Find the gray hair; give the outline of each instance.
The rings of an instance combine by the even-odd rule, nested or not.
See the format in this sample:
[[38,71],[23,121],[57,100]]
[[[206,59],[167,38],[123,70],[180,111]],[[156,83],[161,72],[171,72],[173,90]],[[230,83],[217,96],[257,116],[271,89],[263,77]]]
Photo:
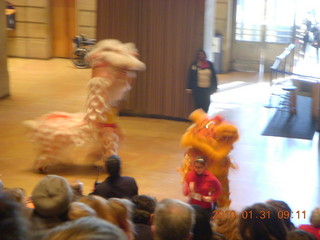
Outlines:
[[311,214],[310,218],[310,222],[314,227],[319,228],[320,228],[320,207],[318,207],[314,209]]
[[155,233],[155,239],[164,240],[183,240],[187,239],[192,231],[193,226],[195,221],[195,216],[194,209],[188,204],[179,200],[173,199],[165,199],[158,204],[156,208],[154,217]]
[[94,217],[84,217],[77,220],[67,222],[54,228],[50,231],[48,233],[42,240],[127,240],[126,236],[121,229],[114,225],[104,220]]
[[95,216],[97,215],[95,210],[93,209],[88,205],[84,203],[80,202],[74,202],[70,204],[70,207],[68,211],[68,216],[70,220],[75,220],[84,217],[91,216]]

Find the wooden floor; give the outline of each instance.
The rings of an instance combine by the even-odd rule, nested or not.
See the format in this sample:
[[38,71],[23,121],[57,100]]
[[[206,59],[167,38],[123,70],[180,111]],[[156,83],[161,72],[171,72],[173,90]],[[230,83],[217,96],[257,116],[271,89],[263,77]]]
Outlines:
[[[294,211],[307,211],[306,219],[293,214],[293,222],[297,224],[308,222],[311,210],[320,204],[319,169],[319,153],[318,132],[312,141],[304,140],[262,136],[261,133],[269,119],[273,116],[274,110],[262,107],[268,100],[269,88],[267,76],[260,76],[256,73],[233,73],[219,75],[220,88],[219,92],[213,95],[210,114],[219,114],[238,127],[240,132],[240,140],[235,144],[231,157],[238,166],[238,170],[231,171],[230,177],[232,208],[239,210],[251,204],[272,198],[286,201]],[[35,156],[33,145],[27,139],[22,121],[34,118],[51,111],[79,112],[83,109],[86,96],[86,85],[91,73],[89,69],[75,69],[69,60],[61,59],[41,60],[10,58],[8,63],[10,78],[11,97],[0,100],[0,172],[2,180],[7,187],[23,187],[29,195],[33,188],[43,175],[33,172],[32,167]],[[180,176],[176,169],[182,164],[184,150],[179,147],[180,138],[190,123],[173,121],[132,117],[120,117],[120,124],[126,135],[125,141],[121,145],[119,154],[123,160],[123,175],[135,177],[139,186],[140,194],[148,194],[154,196],[159,200],[166,198],[174,198],[186,200],[181,191]],[[52,169],[50,173],[63,176],[70,181],[81,180],[85,185],[85,193],[89,193],[97,176],[96,168],[84,165],[81,161],[82,152],[77,152],[74,157],[81,163],[71,167]],[[106,175],[102,174],[98,179],[103,180]]]

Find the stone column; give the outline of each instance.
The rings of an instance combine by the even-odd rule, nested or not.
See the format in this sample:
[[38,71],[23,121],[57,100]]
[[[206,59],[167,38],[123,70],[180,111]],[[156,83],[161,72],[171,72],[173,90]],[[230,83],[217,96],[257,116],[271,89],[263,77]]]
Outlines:
[[215,17],[215,0],[205,0],[205,4],[204,23],[204,37],[203,48],[207,55],[208,60],[209,60],[214,62],[215,60],[213,54],[213,38],[215,35],[215,25],[214,21]]

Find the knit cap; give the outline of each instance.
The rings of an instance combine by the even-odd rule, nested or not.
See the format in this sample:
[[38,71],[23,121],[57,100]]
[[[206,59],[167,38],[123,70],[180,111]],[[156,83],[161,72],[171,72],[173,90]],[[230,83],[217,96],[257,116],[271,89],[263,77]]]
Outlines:
[[41,215],[46,217],[53,216],[57,216],[63,213],[68,209],[71,202],[72,202],[73,196],[72,190],[69,184],[66,179],[60,176],[54,175],[48,175],[41,180],[35,187],[32,192],[32,199],[35,207],[35,211]]

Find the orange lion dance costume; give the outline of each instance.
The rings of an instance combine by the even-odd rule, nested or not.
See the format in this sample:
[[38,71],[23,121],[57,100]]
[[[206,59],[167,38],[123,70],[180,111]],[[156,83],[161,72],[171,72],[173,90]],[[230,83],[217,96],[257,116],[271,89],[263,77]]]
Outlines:
[[88,155],[94,156],[95,163],[117,153],[120,135],[120,130],[116,124],[117,114],[117,103],[131,87],[131,82],[135,75],[135,71],[141,71],[145,70],[145,64],[138,60],[138,52],[133,43],[123,43],[117,40],[111,39],[106,39],[97,43],[89,53],[88,56],[92,70],[92,77],[88,83],[88,94],[86,108],[83,112],[77,113],[55,112],[47,114],[35,120],[26,121],[23,123],[29,127],[31,138],[38,148],[38,156],[35,162],[35,169],[41,172],[46,171],[49,166],[55,165],[61,163],[67,163],[71,160],[67,154],[71,146],[82,147],[90,144],[95,146],[95,150]]
[[222,187],[222,192],[218,198],[218,207],[226,207],[230,206],[231,202],[229,198],[230,193],[229,190],[229,182],[228,178],[229,168],[236,168],[231,162],[230,158],[228,155],[233,148],[233,144],[239,139],[238,131],[236,127],[228,123],[220,116],[210,117],[201,109],[198,109],[190,114],[189,118],[194,124],[190,126],[182,137],[181,142],[181,146],[190,148],[185,153],[183,165],[180,169],[180,171],[184,177],[193,167],[193,162],[198,156],[202,156],[206,158],[208,171],[217,177],[221,183]]

